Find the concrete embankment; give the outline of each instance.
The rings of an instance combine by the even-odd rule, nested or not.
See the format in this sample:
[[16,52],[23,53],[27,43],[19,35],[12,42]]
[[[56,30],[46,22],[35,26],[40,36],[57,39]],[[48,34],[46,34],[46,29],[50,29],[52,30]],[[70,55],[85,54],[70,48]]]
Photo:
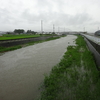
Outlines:
[[93,53],[95,60],[98,70],[100,70],[100,45],[99,45],[96,43],[86,38],[85,39],[85,40],[88,46],[90,51]]
[[27,38],[21,39],[7,40],[0,40],[0,46],[5,47],[9,47],[18,45],[25,44],[31,42],[39,41],[48,39],[54,37],[60,37],[58,36],[41,36],[41,37]]
[[88,39],[88,40],[96,50],[100,55],[100,44],[98,44]]

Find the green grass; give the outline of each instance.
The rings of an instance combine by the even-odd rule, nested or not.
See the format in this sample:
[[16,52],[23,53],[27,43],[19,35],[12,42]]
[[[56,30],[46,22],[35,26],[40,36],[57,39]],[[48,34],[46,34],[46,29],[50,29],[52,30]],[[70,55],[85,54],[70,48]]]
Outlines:
[[4,36],[0,37],[0,40],[8,40],[17,39],[26,38],[39,37],[41,36],[39,35],[29,35],[23,34],[25,35],[22,34],[20,35],[2,35]]
[[37,43],[40,43],[52,40],[59,39],[61,37],[51,37],[51,38],[44,40],[32,42],[29,42],[29,43],[16,46],[8,47],[0,47],[0,52],[3,52],[15,50],[26,46],[33,45]]
[[52,37],[45,40],[43,40],[32,42],[30,42],[25,45],[29,46],[27,45],[33,45],[37,43],[40,43],[52,40],[59,39],[61,37]]
[[44,82],[42,87],[41,98],[38,100],[100,100],[100,72],[96,69],[96,65],[95,64],[94,59],[91,52],[87,50],[86,44],[83,38],[84,37],[78,36],[78,38],[76,40],[76,46],[69,46],[63,57],[58,65],[54,66],[52,70],[51,71],[50,75],[45,75],[45,77]]
[[16,35],[4,34],[4,35],[0,37],[0,40],[9,40],[16,39],[29,38],[37,37],[46,36],[52,36],[52,34],[42,34],[44,35],[40,34],[32,35],[28,34],[24,34]]
[[20,45],[16,46],[10,47],[0,47],[0,52],[3,52],[15,50],[23,47]]

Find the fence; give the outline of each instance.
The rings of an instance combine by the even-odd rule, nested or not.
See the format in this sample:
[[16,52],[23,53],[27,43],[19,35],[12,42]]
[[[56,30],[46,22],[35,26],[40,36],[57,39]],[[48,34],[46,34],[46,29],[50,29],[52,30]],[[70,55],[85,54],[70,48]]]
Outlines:
[[97,67],[97,68],[100,72],[100,45],[97,44],[85,37],[85,40],[88,46],[90,51],[93,53]]

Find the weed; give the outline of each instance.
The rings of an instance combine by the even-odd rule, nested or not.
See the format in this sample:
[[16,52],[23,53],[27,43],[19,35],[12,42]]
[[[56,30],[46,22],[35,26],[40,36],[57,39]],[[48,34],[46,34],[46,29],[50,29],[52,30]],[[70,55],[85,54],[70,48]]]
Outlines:
[[18,46],[8,47],[0,47],[0,52],[10,51],[15,50],[21,48],[21,46],[19,44]]
[[49,76],[45,76],[44,83],[44,90],[42,91],[40,100],[99,100],[100,98],[100,73],[96,68],[96,66],[92,55],[90,51],[89,52],[87,48],[83,37],[77,35],[78,39],[77,37],[76,42],[77,46],[70,46],[67,48],[67,52],[65,52],[65,53],[59,64],[55,66],[54,67],[51,71],[50,75]]

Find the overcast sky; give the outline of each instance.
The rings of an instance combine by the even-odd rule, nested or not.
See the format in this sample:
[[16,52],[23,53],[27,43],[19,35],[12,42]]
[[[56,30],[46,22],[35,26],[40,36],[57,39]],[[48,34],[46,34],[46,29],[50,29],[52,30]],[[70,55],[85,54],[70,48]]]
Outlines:
[[100,0],[0,0],[0,31],[12,31],[15,29],[21,29],[28,30],[28,29],[36,31],[40,31],[41,29],[41,20],[43,20],[43,30],[46,31],[52,31],[53,29],[53,23],[55,26],[55,31],[58,31],[58,27],[60,27],[60,31],[64,31],[64,27],[66,32],[67,31],[71,30],[72,31],[81,31],[85,30],[89,32],[94,32],[98,30],[100,26]]

